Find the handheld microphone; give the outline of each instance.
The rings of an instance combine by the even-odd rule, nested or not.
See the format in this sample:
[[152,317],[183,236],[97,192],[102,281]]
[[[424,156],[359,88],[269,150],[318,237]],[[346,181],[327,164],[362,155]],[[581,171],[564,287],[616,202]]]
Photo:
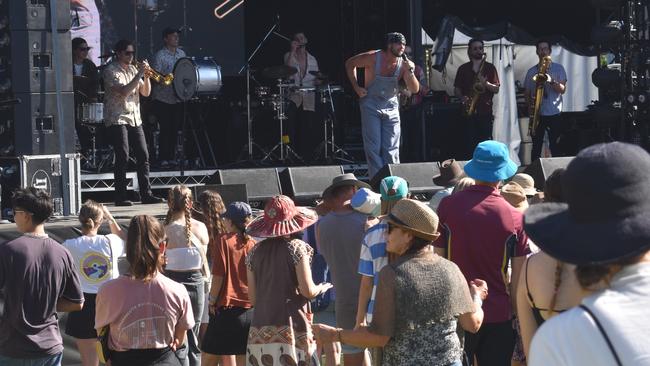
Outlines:
[[[408,62],[408,59],[405,53],[401,53],[403,54],[401,56],[404,62]],[[412,74],[414,72],[414,68],[409,66],[409,70]]]

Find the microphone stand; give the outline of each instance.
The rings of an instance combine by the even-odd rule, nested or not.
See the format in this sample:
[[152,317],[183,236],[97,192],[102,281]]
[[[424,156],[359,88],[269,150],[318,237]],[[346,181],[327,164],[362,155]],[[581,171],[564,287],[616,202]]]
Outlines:
[[258,145],[253,142],[252,133],[251,99],[250,80],[251,80],[250,69],[250,63],[262,46],[264,44],[271,34],[275,33],[276,28],[279,26],[280,20],[279,16],[276,16],[276,20],[248,58],[246,62],[239,71],[238,74],[242,74],[243,71],[246,70],[247,111],[247,139],[248,155],[249,161],[253,161],[253,147],[254,145],[265,154],[267,153]]

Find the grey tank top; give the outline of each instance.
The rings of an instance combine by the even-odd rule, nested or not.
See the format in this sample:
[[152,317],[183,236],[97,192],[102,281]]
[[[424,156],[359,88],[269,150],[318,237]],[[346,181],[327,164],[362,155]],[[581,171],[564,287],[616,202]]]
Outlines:
[[397,65],[392,76],[383,76],[380,74],[381,70],[381,58],[384,51],[378,51],[376,54],[374,79],[367,88],[368,96],[374,99],[382,99],[388,101],[393,101],[397,102],[398,88],[398,79],[403,61],[401,58],[397,58]]

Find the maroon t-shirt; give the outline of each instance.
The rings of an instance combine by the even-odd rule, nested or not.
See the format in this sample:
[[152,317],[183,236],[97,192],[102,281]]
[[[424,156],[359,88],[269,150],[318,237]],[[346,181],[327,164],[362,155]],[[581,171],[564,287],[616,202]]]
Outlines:
[[79,303],[83,302],[83,295],[72,257],[68,250],[56,241],[47,237],[24,236],[0,245],[0,288],[4,294],[4,310],[0,319],[0,354],[7,357],[24,359],[29,358],[41,358],[57,354],[63,351],[62,337],[59,330],[56,309],[58,299],[62,297],[72,302]]
[[[460,88],[463,96],[472,97],[472,91],[476,78],[476,74],[472,67],[472,62],[467,62],[458,68],[454,83],[454,87]],[[476,107],[476,115],[492,115],[493,97],[494,93],[487,90],[479,96]],[[491,63],[485,62],[482,72],[482,74],[490,83],[498,85],[500,84],[496,68]]]
[[485,323],[495,323],[509,320],[513,312],[507,288],[507,271],[510,258],[528,255],[527,237],[523,229],[523,214],[515,209],[501,197],[498,190],[488,186],[476,185],[443,199],[438,207],[441,235],[434,244],[437,247],[447,249],[447,258],[457,264],[468,281],[478,278],[487,281],[489,294],[483,305]]

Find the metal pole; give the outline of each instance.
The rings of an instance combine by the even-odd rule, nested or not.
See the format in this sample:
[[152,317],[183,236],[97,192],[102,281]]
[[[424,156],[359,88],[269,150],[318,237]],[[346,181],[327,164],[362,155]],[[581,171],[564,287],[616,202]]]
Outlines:
[[62,172],[61,176],[63,188],[63,213],[65,217],[71,215],[70,188],[71,184],[70,180],[69,167],[66,154],[65,137],[65,133],[72,133],[72,131],[64,131],[64,125],[63,102],[61,94],[61,66],[59,63],[59,55],[61,50],[58,44],[58,33],[56,20],[57,18],[57,7],[55,1],[49,1],[51,20],[50,18],[52,41],[52,65],[54,70],[56,94],[57,118],[56,128],[58,132],[59,146],[59,152],[62,168]]

